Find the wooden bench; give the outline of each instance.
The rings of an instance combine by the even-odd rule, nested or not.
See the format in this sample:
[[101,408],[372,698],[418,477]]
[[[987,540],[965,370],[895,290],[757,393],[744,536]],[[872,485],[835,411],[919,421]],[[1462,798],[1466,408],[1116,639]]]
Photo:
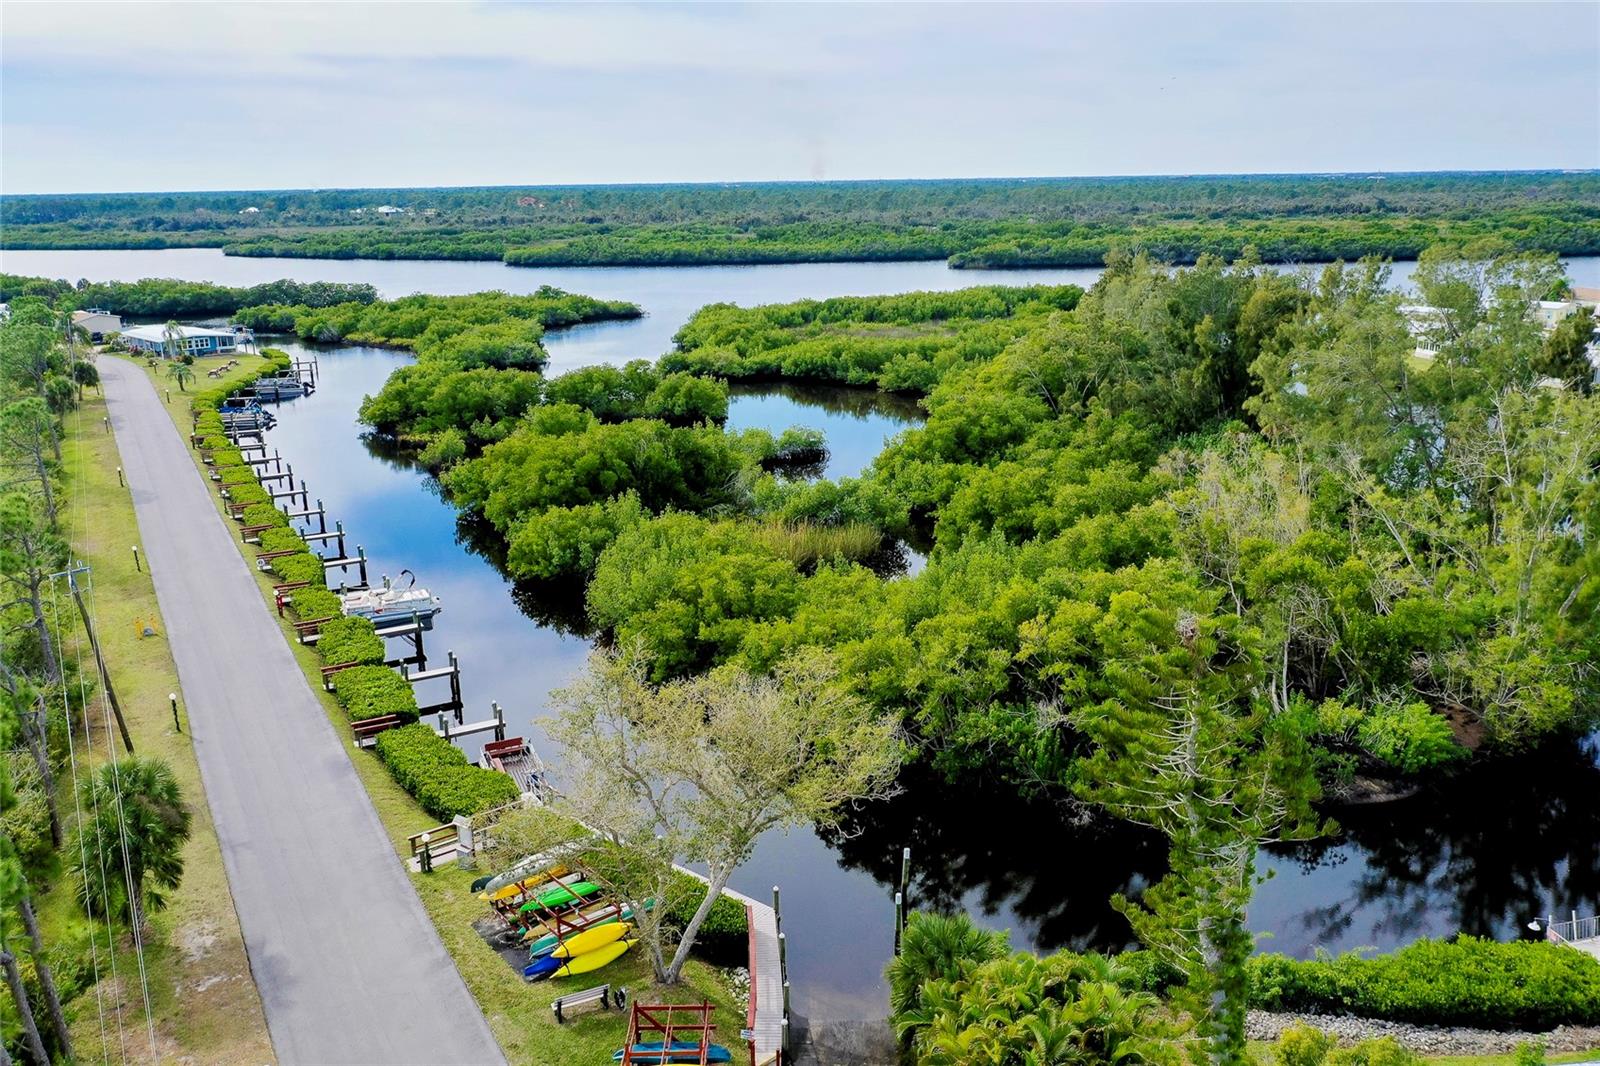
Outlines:
[[398,715],[391,714],[362,720],[352,723],[352,733],[358,747],[367,747],[373,743],[377,735],[392,728],[407,724],[407,720]]
[[558,1024],[566,1022],[565,1013],[575,1008],[598,1003],[602,1009],[623,1009],[627,998],[627,989],[618,987],[613,993],[611,986],[607,984],[559,997],[552,1002],[552,1009]]
[[326,665],[319,667],[322,681],[325,689],[333,691],[332,677],[337,673],[360,665],[362,664],[353,661],[334,665]]

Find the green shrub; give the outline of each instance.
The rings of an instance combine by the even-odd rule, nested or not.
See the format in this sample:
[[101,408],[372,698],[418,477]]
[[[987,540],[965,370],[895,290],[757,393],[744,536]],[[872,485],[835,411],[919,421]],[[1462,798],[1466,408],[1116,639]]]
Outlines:
[[393,670],[382,665],[363,665],[340,671],[333,675],[334,692],[339,702],[352,722],[388,715],[397,715],[414,723],[418,717],[418,707],[412,685]]
[[1358,740],[1364,748],[1376,757],[1405,773],[1415,773],[1465,757],[1469,753],[1455,739],[1448,721],[1423,702],[1404,704],[1385,703],[1374,707],[1358,726]]
[[[699,930],[697,946],[713,953],[718,953],[748,944],[747,912],[743,904],[725,895],[719,895]],[[680,929],[686,926],[704,898],[705,883],[686,874],[678,873],[674,877],[674,884],[669,894],[673,901],[667,913],[667,920]]]
[[297,532],[285,525],[276,525],[272,528],[262,531],[259,542],[262,549],[268,552],[288,550],[307,551],[307,543]]
[[1327,1057],[1328,1066],[1420,1066],[1423,1060],[1421,1056],[1403,1047],[1392,1037],[1383,1037],[1363,1041],[1349,1048],[1336,1048]]
[[322,626],[317,644],[322,660],[329,665],[338,665],[351,662],[366,664],[382,664],[386,657],[383,639],[376,634],[373,624],[369,619],[358,617],[341,617]]
[[1546,1060],[1544,1039],[1521,1042],[1515,1050],[1513,1060],[1514,1066],[1545,1066]]
[[469,815],[511,802],[519,796],[517,785],[508,775],[472,766],[461,751],[423,724],[413,724],[382,732],[376,740],[375,750],[395,779],[431,815],[443,821],[460,814]]
[[1151,950],[1140,949],[1121,953],[1111,957],[1118,969],[1117,984],[1128,990],[1163,995],[1172,987],[1184,983],[1185,977],[1177,967]]
[[243,466],[233,466],[231,467],[223,467],[219,472],[221,483],[226,486],[243,485],[251,485],[259,483],[253,470]]
[[306,621],[339,616],[342,611],[342,602],[337,594],[325,588],[319,587],[308,587],[295,590],[290,594],[289,603],[297,618],[302,621]]
[[1547,1030],[1563,1024],[1588,1025],[1600,1023],[1600,961],[1565,947],[1541,942],[1503,943],[1461,936],[1453,941],[1421,940],[1387,956],[1366,958],[1354,954],[1301,962],[1278,955],[1259,955],[1248,963],[1252,1006],[1267,1010],[1353,1014],[1421,1024],[1473,1026],[1500,1029]]
[[306,581],[318,586],[325,585],[325,569],[320,559],[307,552],[271,560],[271,569],[284,583]]
[[210,453],[211,465],[216,468],[245,468],[246,466],[243,454],[238,448],[229,446],[221,449],[215,449]]
[[227,486],[228,498],[232,503],[245,505],[247,507],[257,504],[271,505],[272,498],[268,490],[259,484],[253,482]]
[[246,507],[243,512],[244,525],[253,526],[272,525],[288,527],[289,520],[280,509],[268,502],[259,502]]
[[426,469],[437,472],[455,464],[466,456],[467,448],[465,439],[460,431],[452,427],[442,430],[435,434],[419,454],[419,460]]
[[1280,1066],[1320,1066],[1336,1043],[1335,1038],[1321,1030],[1308,1025],[1294,1025],[1284,1031],[1274,1045],[1273,1052]]

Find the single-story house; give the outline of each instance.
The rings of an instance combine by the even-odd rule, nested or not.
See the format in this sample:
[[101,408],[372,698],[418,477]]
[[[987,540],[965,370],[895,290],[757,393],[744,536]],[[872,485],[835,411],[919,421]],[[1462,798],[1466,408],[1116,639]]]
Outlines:
[[[181,338],[179,342],[183,352],[197,357],[235,352],[242,335],[231,330],[207,328],[183,325],[177,327]],[[158,355],[168,355],[167,327],[159,325],[146,325],[124,330],[121,335],[124,342],[132,349]]]
[[72,315],[72,322],[75,327],[84,331],[93,343],[100,343],[104,341],[107,334],[121,331],[123,326],[121,317],[101,309],[75,310]]

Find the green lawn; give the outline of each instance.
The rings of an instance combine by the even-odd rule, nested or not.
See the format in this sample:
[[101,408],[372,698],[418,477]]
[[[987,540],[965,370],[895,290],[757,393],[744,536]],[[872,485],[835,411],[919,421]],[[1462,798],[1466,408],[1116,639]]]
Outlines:
[[[1496,1055],[1454,1056],[1425,1056],[1425,1061],[1436,1066],[1514,1066],[1515,1053]],[[1583,1052],[1547,1054],[1544,1061],[1551,1066],[1575,1063],[1600,1061],[1600,1049]],[[1272,1043],[1252,1041],[1248,1048],[1250,1058],[1261,1066],[1277,1066],[1277,1060],[1272,1051]]]
[[[545,1066],[583,1066],[610,1060],[611,1053],[621,1046],[626,1034],[626,1014],[591,1010],[565,1025],[555,1024],[550,1002],[563,993],[607,982],[627,987],[636,1002],[700,1002],[707,999],[717,1004],[718,1041],[735,1048],[746,1018],[746,1001],[736,1000],[723,973],[693,959],[685,969],[683,983],[668,990],[653,986],[649,965],[638,949],[598,973],[559,982],[526,983],[478,936],[471,923],[489,913],[487,906],[466,890],[475,875],[452,867],[410,876],[443,941],[511,1064]],[[346,749],[399,855],[406,855],[408,837],[436,824],[395,782],[375,755],[347,743]],[[321,689],[318,671],[321,662],[313,647],[298,644],[287,621],[282,626],[292,649],[340,736],[348,736],[348,722],[332,695]],[[190,428],[189,409],[175,390],[169,411],[186,439]],[[256,581],[270,607],[273,575],[256,573]],[[157,368],[146,368],[159,390],[168,384]],[[223,381],[248,378],[246,366]],[[253,560],[254,550],[240,542],[241,555]],[[190,452],[198,468],[204,469],[197,453]],[[337,513],[338,500],[324,501]],[[203,388],[216,384],[202,376]],[[222,511],[220,499],[213,493],[214,504]]]
[[[273,1054],[227,884],[219,847],[188,734],[174,731],[167,694],[180,690],[148,570],[135,570],[131,548],[139,540],[130,491],[118,483],[115,439],[105,428],[106,403],[96,390],[89,391],[80,410],[67,416],[63,456],[70,542],[75,555],[91,566],[99,639],[138,754],[160,758],[173,768],[193,813],[192,836],[185,850],[185,876],[167,909],[152,916],[144,948],[158,1053],[162,1060],[241,1064],[273,1061]],[[109,960],[102,956],[101,996],[87,990],[66,1008],[80,1061],[120,1057],[123,1036],[129,1057],[148,1062],[150,1048],[132,945],[125,937],[116,957],[118,982],[111,982]],[[86,938],[88,928],[64,875],[38,901],[47,939]],[[92,764],[99,765],[108,755],[103,724],[95,713]],[[71,816],[69,785],[60,794],[65,814]],[[106,1040],[101,1035],[102,1004],[105,1012]],[[115,1016],[121,1006],[121,1033]],[[154,636],[141,635],[148,624]]]

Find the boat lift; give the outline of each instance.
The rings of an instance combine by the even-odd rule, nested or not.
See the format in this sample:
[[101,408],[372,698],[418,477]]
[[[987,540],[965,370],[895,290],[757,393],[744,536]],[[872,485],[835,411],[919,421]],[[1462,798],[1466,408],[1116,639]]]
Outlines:
[[454,714],[458,724],[462,722],[463,704],[460,683],[460,664],[453,650],[447,650],[447,666],[411,672],[409,661],[400,661],[399,668],[401,676],[414,686],[429,680],[448,679],[451,699],[419,708],[419,714],[426,715],[447,712]]

